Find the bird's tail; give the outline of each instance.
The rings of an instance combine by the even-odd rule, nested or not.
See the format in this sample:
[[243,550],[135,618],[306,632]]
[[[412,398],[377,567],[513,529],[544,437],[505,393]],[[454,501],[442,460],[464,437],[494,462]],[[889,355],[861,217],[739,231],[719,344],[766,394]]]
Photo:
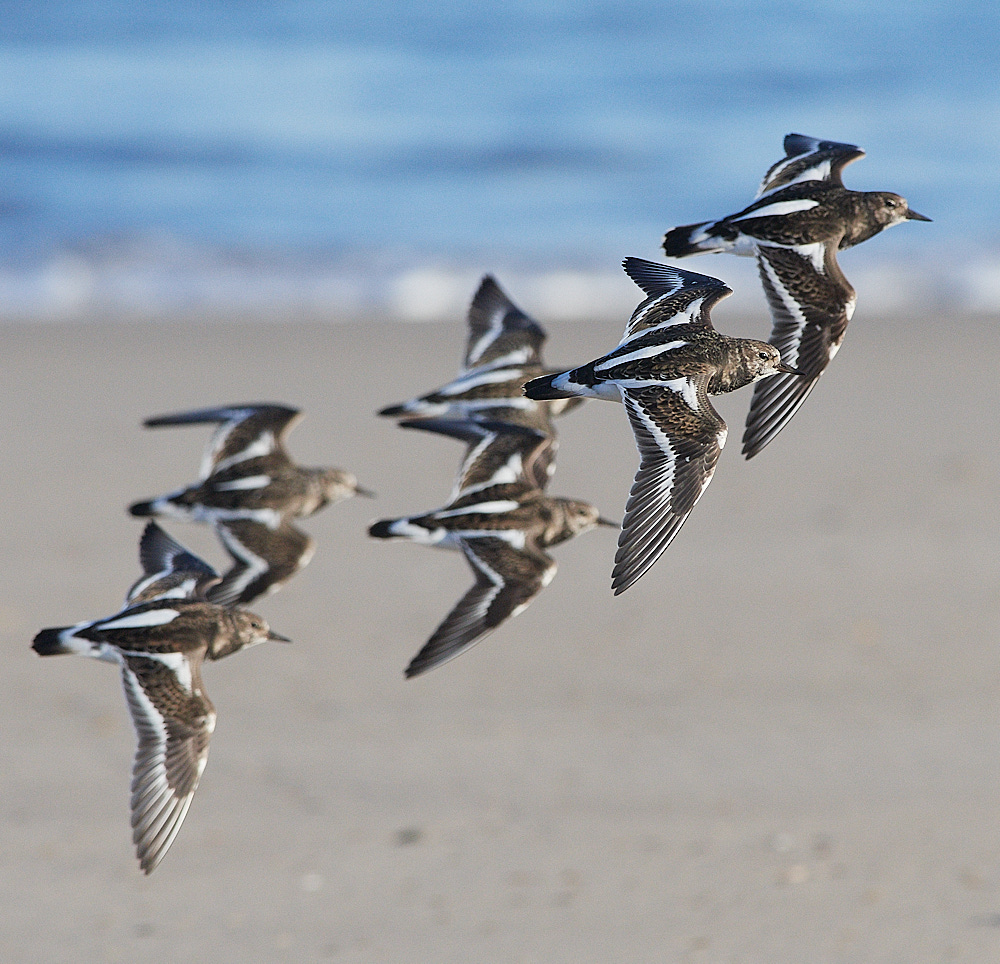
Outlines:
[[568,380],[567,376],[571,376],[573,372],[563,372],[538,377],[530,380],[524,385],[523,394],[530,399],[540,400],[564,399],[577,397],[581,394],[566,387]]
[[702,222],[694,224],[675,227],[665,234],[662,244],[665,255],[671,258],[681,258],[701,253],[714,253],[729,250],[732,246],[733,239],[728,239],[718,230],[719,226],[717,222]]
[[41,630],[34,638],[32,648],[39,656],[48,656],[70,654],[78,651],[64,642],[64,634],[74,627],[58,627]]
[[393,527],[401,520],[389,519],[385,519],[375,522],[370,526],[368,531],[370,536],[377,538],[384,539],[392,538],[398,536],[397,532],[393,531]]

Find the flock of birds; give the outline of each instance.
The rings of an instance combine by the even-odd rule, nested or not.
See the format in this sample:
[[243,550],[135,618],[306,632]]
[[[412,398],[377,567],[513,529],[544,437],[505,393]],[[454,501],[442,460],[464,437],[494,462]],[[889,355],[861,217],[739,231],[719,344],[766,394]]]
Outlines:
[[[717,278],[629,257],[623,267],[646,295],[631,317],[620,343],[604,356],[567,371],[548,370],[541,360],[545,331],[513,303],[489,275],[484,278],[468,312],[468,338],[462,371],[453,382],[418,398],[380,411],[403,425],[463,441],[466,449],[449,499],[440,510],[372,523],[370,536],[462,550],[476,580],[405,669],[409,678],[454,658],[530,603],[556,572],[548,548],[598,526],[618,527],[587,502],[545,494],[555,465],[556,435],[552,421],[590,396],[624,403],[641,461],[625,507],[612,574],[615,595],[635,584],[668,546],[709,484],[728,432],[708,397],[756,383],[742,443],[747,459],[759,453],[792,418],[840,347],[855,304],[855,293],[837,263],[836,254],[903,220],[926,220],[895,193],[849,191],[841,181],[842,169],[865,154],[857,146],[790,134],[784,140],[785,156],[766,172],[754,203],[722,219],[674,228],[665,235],[662,248],[670,259],[719,251],[755,257],[774,323],[770,342],[724,336],[714,329],[709,311],[732,291]],[[143,575],[129,591],[122,609],[110,617],[40,631],[32,644],[38,655],[79,654],[118,664],[138,741],[131,784],[131,822],[140,868],[149,874],[163,858],[182,824],[203,771],[217,715],[201,684],[201,664],[267,640],[285,641],[261,617],[240,608],[282,585],[310,560],[315,544],[292,521],[353,495],[370,495],[347,471],[298,467],[283,443],[301,413],[280,404],[257,404],[206,409],[148,419],[147,427],[215,423],[196,484],[129,507],[133,515],[210,523],[234,562],[224,576],[174,540],[154,521],[148,522],[139,544]]]

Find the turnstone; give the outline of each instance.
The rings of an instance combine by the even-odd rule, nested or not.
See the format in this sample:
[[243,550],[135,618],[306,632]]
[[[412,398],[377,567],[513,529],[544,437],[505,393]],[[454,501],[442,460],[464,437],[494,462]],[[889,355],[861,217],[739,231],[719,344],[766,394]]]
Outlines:
[[806,377],[782,376],[756,386],[743,439],[743,454],[750,459],[769,443],[796,412],[838,350],[855,307],[856,293],[839,267],[835,253],[864,241],[904,220],[931,220],[910,209],[904,197],[890,192],[856,192],[843,187],[842,168],[865,155],[859,147],[790,133],[783,142],[787,156],[770,167],[763,179],[755,202],[741,211],[720,220],[672,228],[664,237],[663,248],[668,257],[682,257],[705,252],[727,252],[755,257],[773,319],[771,342]]
[[270,630],[264,619],[246,611],[224,609],[206,601],[204,590],[219,579],[215,570],[172,539],[154,522],[149,522],[140,541],[140,559],[145,575],[130,589],[123,608],[113,616],[65,627],[45,629],[37,634],[31,647],[40,655],[79,654],[120,665],[124,689],[138,741],[131,782],[131,824],[140,867],[147,875],[157,867],[175,838],[186,815],[206,763],[210,739],[217,715],[202,686],[201,665],[204,659],[216,660],[266,640],[288,641]]
[[200,410],[151,418],[144,423],[148,427],[218,423],[204,454],[198,483],[151,500],[133,504],[129,511],[136,516],[164,516],[185,520],[211,523],[235,563],[219,584],[209,591],[209,600],[222,604],[246,603],[279,587],[310,560],[316,544],[290,522],[292,518],[310,516],[325,506],[356,494],[370,496],[351,473],[331,468],[301,468],[292,462],[285,448],[285,437],[302,416],[297,409],[275,404],[250,404]]
[[485,275],[472,301],[467,318],[469,330],[462,371],[455,380],[423,396],[381,409],[378,415],[401,418],[483,418],[521,424],[545,429],[549,417],[562,414],[578,404],[580,400],[558,400],[543,406],[524,397],[521,389],[526,380],[551,370],[544,367],[541,355],[542,346],[547,336],[541,326],[517,307],[503,291],[492,276]]
[[552,439],[544,433],[518,426],[482,425],[458,422],[440,422],[435,430],[461,438],[466,426],[471,445],[477,432],[503,450],[494,457],[466,459],[467,470],[460,475],[459,491],[445,507],[423,515],[378,521],[368,531],[375,538],[404,538],[425,545],[462,550],[475,576],[475,582],[405,669],[405,675],[410,678],[456,657],[510,617],[518,615],[553,578],[557,565],[545,550],[599,525],[618,526],[600,517],[598,509],[582,501],[545,495],[538,483],[547,481],[548,472],[543,468]]
[[621,343],[608,354],[577,369],[532,380],[524,388],[529,397],[544,399],[574,394],[624,402],[640,453],[640,465],[629,495],[615,559],[612,584],[616,595],[627,589],[646,572],[673,539],[712,478],[728,430],[709,400],[707,395],[726,393],[780,372],[795,372],[782,362],[778,348],[764,342],[721,335],[713,328],[709,310],[732,291],[720,280],[632,257],[622,263],[628,275],[649,295],[634,311]]

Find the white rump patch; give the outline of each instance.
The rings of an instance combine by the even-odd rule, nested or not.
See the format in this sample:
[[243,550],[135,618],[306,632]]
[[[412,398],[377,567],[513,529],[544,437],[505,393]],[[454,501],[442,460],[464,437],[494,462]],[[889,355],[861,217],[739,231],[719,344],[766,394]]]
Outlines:
[[282,524],[282,513],[275,509],[242,509],[228,510],[213,508],[205,516],[204,520],[213,524],[230,520],[247,520],[259,523],[274,531]]
[[527,540],[527,535],[523,530],[515,529],[501,529],[497,530],[471,530],[461,533],[461,539],[470,540],[476,538],[492,538],[502,540],[518,551],[524,550]]
[[598,381],[593,386],[575,382],[570,378],[571,372],[565,372],[553,378],[552,386],[558,390],[572,393],[580,396],[602,398],[616,401],[620,399],[616,389],[605,382]]
[[[505,397],[505,396],[493,398],[478,398],[452,403],[453,407],[462,410],[477,412],[487,410],[491,408],[508,408],[528,410],[537,405],[535,401],[524,396]],[[446,407],[444,411],[446,415],[452,407]]]

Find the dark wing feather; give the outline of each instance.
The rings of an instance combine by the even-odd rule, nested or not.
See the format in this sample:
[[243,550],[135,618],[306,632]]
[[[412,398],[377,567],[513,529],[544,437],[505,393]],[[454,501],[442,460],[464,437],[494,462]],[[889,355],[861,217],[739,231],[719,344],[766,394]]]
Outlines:
[[674,538],[712,478],[726,435],[725,424],[710,403],[703,383],[697,387],[698,411],[692,410],[682,396],[669,389],[622,390],[623,401],[631,423],[640,457],[640,465],[628,498],[613,569],[612,584],[616,595],[626,590],[646,572]]
[[203,598],[208,588],[219,581],[219,575],[214,569],[171,537],[156,523],[151,521],[145,527],[140,542],[140,560],[144,574],[128,591],[125,601],[129,607],[161,598]]
[[[554,472],[557,443],[553,432],[507,422],[482,419],[414,419],[400,422],[402,427],[419,429],[445,435],[466,442],[467,448],[449,502],[469,493],[492,485],[525,481],[533,487],[544,490]],[[544,424],[551,428],[551,423],[545,417]]]
[[500,537],[478,537],[461,540],[461,546],[472,568],[476,581],[439,626],[425,645],[408,665],[405,674],[409,679],[458,656],[506,620],[522,611],[553,576],[557,564],[548,555],[529,544],[522,551]]
[[249,404],[211,408],[154,417],[143,422],[148,427],[153,427],[208,423],[221,423],[211,437],[204,453],[201,468],[201,479],[208,478],[215,469],[251,457],[276,453],[287,456],[283,445],[284,439],[301,414],[299,410],[287,406],[269,403]]
[[641,331],[678,324],[698,324],[712,328],[710,309],[720,300],[732,294],[732,290],[717,278],[630,256],[623,261],[624,270],[648,296],[635,310],[626,329],[623,341]]
[[795,133],[785,136],[784,143],[786,157],[772,165],[763,178],[757,196],[791,184],[809,180],[824,180],[843,187],[841,175],[843,168],[852,162],[864,156],[865,152],[855,145],[822,140]]
[[[215,725],[216,713],[201,689],[199,661],[189,660],[177,653],[157,657],[125,653],[122,674],[127,702],[138,739],[131,786],[131,820],[134,842],[142,870],[149,875],[169,849],[185,817],[207,760],[209,741]],[[178,666],[184,667],[192,688],[187,689],[178,677]]]
[[287,521],[273,529],[253,519],[219,521],[215,525],[217,534],[234,561],[234,565],[224,574],[221,582],[208,591],[208,600],[220,606],[229,607],[248,604],[255,599],[278,589],[310,561],[316,545],[309,536]]
[[[810,250],[759,245],[757,259],[761,278],[772,315],[773,327],[770,342],[778,348],[785,363],[805,373],[801,375],[780,374],[756,383],[743,438],[743,454],[749,459],[764,448],[790,420],[812,390],[840,346],[854,306],[855,293],[836,261],[836,242],[822,246],[810,246]],[[817,260],[823,267],[817,271]]]
[[546,335],[541,326],[518,308],[503,291],[492,276],[485,275],[473,299],[468,314],[469,331],[464,362],[465,371],[502,365],[541,365],[541,351]]

